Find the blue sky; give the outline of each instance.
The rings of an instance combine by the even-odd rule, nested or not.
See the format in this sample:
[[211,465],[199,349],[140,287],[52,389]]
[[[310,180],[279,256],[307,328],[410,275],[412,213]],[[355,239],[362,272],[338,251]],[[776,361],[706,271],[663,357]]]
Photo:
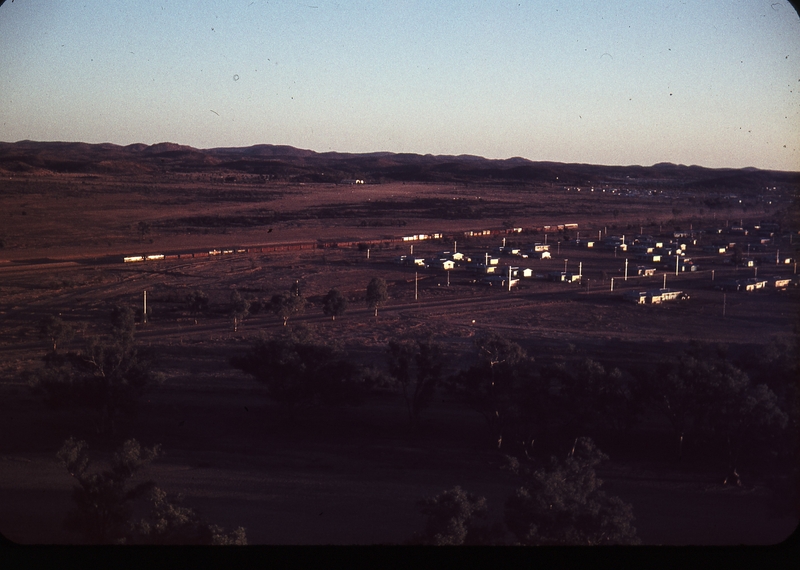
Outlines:
[[800,18],[788,2],[750,0],[531,2],[481,1],[273,1],[93,0],[73,1],[17,0],[0,6],[0,141],[52,140],[149,144],[166,141],[202,148],[259,144],[285,144],[317,151],[470,154],[488,157],[625,165],[669,162],[717,167],[746,167],[800,170]]

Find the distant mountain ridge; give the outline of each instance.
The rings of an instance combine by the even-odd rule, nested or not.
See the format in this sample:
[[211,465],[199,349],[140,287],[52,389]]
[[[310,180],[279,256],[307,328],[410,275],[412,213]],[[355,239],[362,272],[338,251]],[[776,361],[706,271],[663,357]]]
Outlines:
[[506,184],[532,184],[553,183],[568,186],[608,184],[628,185],[632,184],[677,185],[696,189],[745,188],[755,190],[770,185],[800,185],[800,173],[763,170],[750,167],[739,169],[720,169],[660,163],[650,166],[611,166],[534,161],[519,157],[492,159],[471,155],[440,155],[382,152],[361,153],[319,152],[283,145],[261,144],[245,147],[223,147],[204,149],[166,142],[149,145],[139,143],[123,146],[110,143],[94,144],[78,142],[43,142],[26,140],[13,143],[0,142],[0,171],[9,174],[39,174],[56,173],[114,175],[156,175],[168,173],[191,173],[224,176],[229,180],[238,176],[297,182],[319,182],[336,183],[344,179],[363,179],[369,182],[420,182]]

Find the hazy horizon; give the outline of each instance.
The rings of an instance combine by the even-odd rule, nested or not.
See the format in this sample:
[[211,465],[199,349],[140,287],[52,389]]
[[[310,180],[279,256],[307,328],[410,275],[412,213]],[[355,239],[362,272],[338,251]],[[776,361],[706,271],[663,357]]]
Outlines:
[[795,172],[800,164],[800,18],[788,2],[648,3],[625,2],[552,4],[493,1],[471,7],[455,2],[269,2],[250,0],[217,6],[211,2],[107,3],[89,0],[79,5],[6,2],[0,8],[0,86],[5,102],[0,108],[0,139],[149,145],[166,142],[203,149],[271,144],[323,152],[428,154],[619,166],[669,163],[717,168],[754,168]]

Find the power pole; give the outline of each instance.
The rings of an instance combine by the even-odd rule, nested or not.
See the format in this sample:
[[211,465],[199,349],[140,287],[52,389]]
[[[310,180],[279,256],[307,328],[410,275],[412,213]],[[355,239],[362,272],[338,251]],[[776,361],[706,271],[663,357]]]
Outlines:
[[628,273],[628,260],[626,257],[625,261],[624,272],[624,280],[627,281]]
[[568,258],[567,260],[566,257],[564,261],[565,264],[564,269],[565,274],[567,270],[567,268]]
[[417,272],[415,272],[415,300],[418,300],[418,289]]
[[663,288],[666,288],[666,284],[667,274],[665,271],[663,278]]
[[675,275],[678,276],[679,267],[679,263],[680,257],[677,252],[677,249],[675,253],[676,258]]
[[613,292],[614,288],[614,279],[615,278],[611,277],[610,284],[610,291]]
[[582,262],[579,262],[579,277],[582,277]]
[[369,260],[370,258],[370,250],[371,249],[367,248],[366,258]]

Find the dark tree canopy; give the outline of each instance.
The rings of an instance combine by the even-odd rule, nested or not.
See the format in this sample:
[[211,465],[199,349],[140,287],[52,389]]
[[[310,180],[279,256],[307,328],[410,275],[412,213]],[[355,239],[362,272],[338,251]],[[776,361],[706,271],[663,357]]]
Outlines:
[[616,368],[608,370],[597,361],[588,358],[584,358],[570,365],[563,364],[548,367],[547,372],[551,377],[558,390],[558,403],[559,413],[564,423],[563,428],[570,437],[612,429],[619,431],[629,431],[637,422],[641,404],[641,399],[632,378]]
[[426,517],[426,524],[424,530],[414,534],[407,543],[417,545],[432,545],[441,546],[490,544],[495,533],[483,523],[487,518],[487,503],[485,497],[477,497],[458,486],[418,502],[421,511]]
[[677,359],[663,362],[644,380],[651,405],[669,420],[679,441],[679,448],[686,436],[706,439],[708,449],[726,449],[730,474],[738,478],[734,473],[743,451],[756,449],[758,445],[772,439],[787,426],[788,418],[779,405],[778,398],[766,384],[753,385],[747,374],[729,361],[725,347],[693,342]]
[[196,317],[197,315],[205,313],[208,309],[209,303],[209,299],[207,294],[200,290],[194,290],[187,294],[186,299],[187,306],[191,314]]
[[48,315],[39,322],[39,334],[40,338],[49,340],[52,344],[53,352],[56,352],[58,345],[62,345],[70,341],[74,334],[73,329],[60,318],[52,315]]
[[524,484],[507,500],[505,510],[505,521],[508,528],[522,545],[593,545],[638,544],[632,508],[617,497],[607,495],[600,488],[602,481],[596,477],[595,466],[608,459],[589,438],[578,438],[568,458],[562,462],[552,457],[549,464],[524,475]]
[[329,403],[357,403],[362,389],[356,367],[333,347],[316,343],[308,339],[299,339],[291,334],[275,338],[263,338],[257,341],[243,357],[233,357],[230,365],[251,375],[266,386],[269,398],[291,409],[302,404]]
[[290,290],[282,293],[276,294],[271,298],[269,306],[271,311],[277,316],[283,320],[283,325],[286,325],[290,317],[303,311],[305,307],[305,298],[294,294]]
[[146,493],[155,484],[150,480],[131,486],[129,482],[136,472],[159,455],[161,449],[157,446],[150,449],[142,448],[136,440],[128,440],[112,458],[110,469],[98,472],[89,470],[90,462],[87,443],[71,438],[64,443],[57,456],[77,483],[73,490],[72,496],[74,507],[69,513],[64,523],[65,529],[82,535],[85,541],[90,544],[107,544],[123,541],[127,528],[127,523],[132,512],[131,505],[132,501]]
[[154,372],[148,360],[138,353],[133,343],[133,315],[131,309],[116,309],[111,313],[112,334],[108,337],[89,337],[82,350],[63,354],[50,353],[45,356],[43,366],[25,373],[26,379],[35,392],[42,396],[46,404],[56,409],[83,409],[92,411],[98,433],[114,432],[116,419],[122,414],[132,415],[136,410],[138,401],[148,387],[161,381],[161,376]]
[[234,290],[231,294],[230,299],[229,314],[233,321],[234,332],[236,332],[240,323],[249,313],[250,304],[248,300],[244,299],[238,291]]
[[388,292],[385,280],[381,278],[375,277],[368,284],[366,292],[366,304],[370,309],[374,309],[376,318],[378,314],[378,308],[388,300]]
[[[247,545],[245,529],[240,527],[229,533],[222,528],[204,521],[193,509],[181,505],[182,497],[175,501],[168,500],[166,493],[156,487],[154,482],[150,480],[132,484],[137,472],[162,454],[160,446],[145,449],[134,439],[126,441],[112,458],[109,470],[91,470],[87,442],[69,438],[56,455],[77,483],[72,492],[73,507],[64,522],[64,527],[71,532],[80,534],[88,544],[225,545]],[[133,523],[130,520],[135,503],[149,492],[150,507],[145,518]]]
[[387,347],[387,357],[389,373],[400,387],[406,403],[410,420],[414,421],[418,420],[422,410],[427,407],[442,377],[444,365],[441,346],[429,339],[424,341],[390,341]]
[[211,524],[202,518],[194,509],[184,506],[182,497],[169,501],[166,492],[154,486],[149,495],[149,510],[146,517],[132,524],[125,539],[125,544],[166,545],[248,545],[244,527],[239,527],[230,532],[217,525]]
[[335,318],[344,314],[347,308],[347,298],[337,289],[332,287],[323,299],[323,312],[326,316],[330,316],[335,322]]
[[453,394],[464,404],[480,413],[486,421],[492,436],[500,449],[504,441],[520,439],[519,443],[529,439],[525,425],[532,422],[531,414],[536,408],[538,400],[546,396],[547,389],[542,387],[542,378],[535,372],[533,359],[518,345],[492,332],[475,339],[476,362],[472,366],[453,375],[448,380],[448,386]]

